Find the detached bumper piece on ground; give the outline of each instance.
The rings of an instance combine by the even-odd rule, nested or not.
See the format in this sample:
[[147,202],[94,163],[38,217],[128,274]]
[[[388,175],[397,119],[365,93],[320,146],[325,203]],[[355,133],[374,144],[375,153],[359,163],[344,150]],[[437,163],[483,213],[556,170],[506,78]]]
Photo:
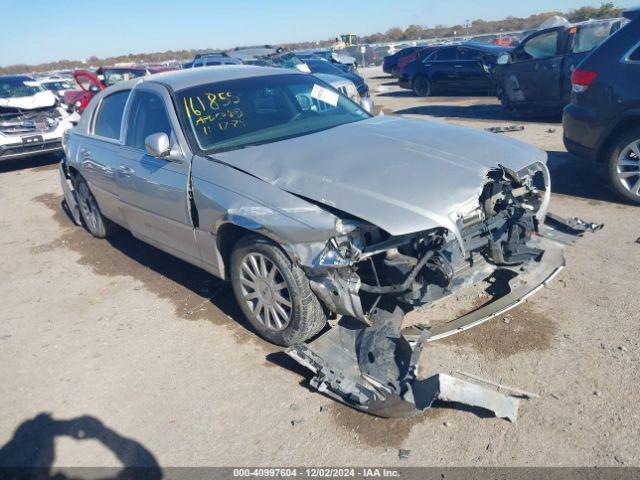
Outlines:
[[586,231],[595,231],[603,227],[577,219],[567,220],[549,213],[539,232],[539,241],[545,249],[544,259],[517,276],[509,275],[509,267],[502,268],[492,275],[491,289],[500,293],[487,304],[468,314],[438,326],[418,325],[402,329],[404,311],[398,307],[385,309],[379,308],[372,314],[370,328],[354,318],[343,317],[337,325],[313,342],[290,347],[287,354],[315,374],[311,381],[312,387],[332,398],[356,409],[381,417],[408,417],[427,410],[435,401],[452,402],[490,411],[498,417],[516,422],[519,402],[517,397],[500,393],[493,389],[441,373],[422,380],[417,378],[417,367],[425,343],[448,336],[480,324],[514,307],[546,284],[564,267],[563,246],[574,241]]

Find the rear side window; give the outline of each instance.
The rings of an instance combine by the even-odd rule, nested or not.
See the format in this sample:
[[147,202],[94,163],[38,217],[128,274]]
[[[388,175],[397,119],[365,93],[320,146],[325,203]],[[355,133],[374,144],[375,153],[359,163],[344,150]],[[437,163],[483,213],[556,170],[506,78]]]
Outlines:
[[558,55],[558,31],[552,31],[532,38],[524,43],[523,52],[521,59],[526,60],[530,60],[550,58],[554,57]]
[[145,139],[150,135],[157,133],[165,133],[171,138],[172,129],[170,123],[163,101],[158,95],[149,92],[137,91],[131,104],[130,112],[128,120],[128,124],[126,145],[143,150],[145,149]]
[[94,127],[94,134],[103,137],[115,139],[120,139],[121,124],[124,108],[130,92],[129,90],[117,92],[103,98],[98,111]]

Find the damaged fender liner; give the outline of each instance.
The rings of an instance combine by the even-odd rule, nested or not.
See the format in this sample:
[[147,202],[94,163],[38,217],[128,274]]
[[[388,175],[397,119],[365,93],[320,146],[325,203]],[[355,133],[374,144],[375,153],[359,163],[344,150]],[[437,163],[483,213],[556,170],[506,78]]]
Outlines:
[[506,293],[467,315],[438,326],[418,325],[401,330],[404,312],[398,306],[392,312],[378,309],[371,315],[372,327],[365,327],[355,318],[343,317],[337,325],[313,342],[290,347],[286,353],[315,375],[310,382],[311,387],[336,400],[354,408],[380,417],[405,417],[426,411],[436,400],[464,404],[491,411],[498,417],[517,421],[518,399],[479,385],[440,373],[422,380],[417,378],[417,368],[423,345],[427,342],[448,336],[480,324],[514,307],[548,283],[564,267],[563,244],[569,243],[588,231],[595,231],[603,226],[575,220],[566,220],[554,216],[548,220],[553,226],[542,225],[534,242],[545,251],[544,261],[530,262],[523,273],[521,266],[503,267],[503,270],[518,270],[518,275],[508,275]]

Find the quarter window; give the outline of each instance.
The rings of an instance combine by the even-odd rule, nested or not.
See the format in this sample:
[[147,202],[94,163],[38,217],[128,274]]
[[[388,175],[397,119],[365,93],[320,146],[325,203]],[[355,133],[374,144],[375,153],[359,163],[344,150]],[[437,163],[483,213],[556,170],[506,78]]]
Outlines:
[[523,60],[532,60],[550,58],[554,57],[558,55],[558,49],[557,45],[558,41],[558,31],[552,31],[532,38],[526,42],[523,47],[523,54],[521,58]]
[[629,57],[629,61],[638,62],[640,62],[640,48],[639,46]]
[[115,139],[119,139],[120,135],[121,125],[124,108],[130,92],[129,90],[117,92],[103,98],[100,105],[97,115],[94,128],[94,134],[103,137]]
[[171,138],[172,131],[169,119],[163,101],[158,95],[149,92],[139,91],[135,93],[131,106],[128,122],[126,145],[143,150],[145,149],[145,139],[150,135],[157,133],[165,133]]

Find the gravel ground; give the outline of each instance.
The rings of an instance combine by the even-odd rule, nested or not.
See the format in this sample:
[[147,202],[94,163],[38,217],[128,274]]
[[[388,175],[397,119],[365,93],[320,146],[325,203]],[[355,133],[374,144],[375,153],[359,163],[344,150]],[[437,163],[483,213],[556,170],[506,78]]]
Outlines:
[[[145,464],[173,466],[267,465],[544,466],[640,465],[638,400],[640,395],[639,366],[640,256],[640,210],[617,201],[587,165],[566,153],[562,144],[562,127],[558,120],[524,122],[506,118],[493,98],[459,97],[416,98],[395,86],[379,69],[366,69],[376,104],[386,113],[461,124],[473,128],[512,124],[525,125],[524,131],[507,134],[548,151],[554,191],[551,209],[560,215],[574,215],[606,224],[604,230],[586,237],[566,251],[567,265],[554,282],[509,314],[425,348],[421,365],[423,374],[461,370],[540,394],[540,398],[522,402],[517,424],[453,408],[438,407],[412,419],[377,419],[347,408],[307,388],[308,375],[274,347],[257,338],[242,319],[228,288],[204,273],[123,233],[109,241],[99,241],[72,225],[60,208],[61,194],[54,158],[0,164],[0,292],[0,446],[0,459],[19,456],[25,463],[58,466]],[[399,449],[410,450],[407,458],[399,459]],[[461,296],[454,310],[470,300]]]

